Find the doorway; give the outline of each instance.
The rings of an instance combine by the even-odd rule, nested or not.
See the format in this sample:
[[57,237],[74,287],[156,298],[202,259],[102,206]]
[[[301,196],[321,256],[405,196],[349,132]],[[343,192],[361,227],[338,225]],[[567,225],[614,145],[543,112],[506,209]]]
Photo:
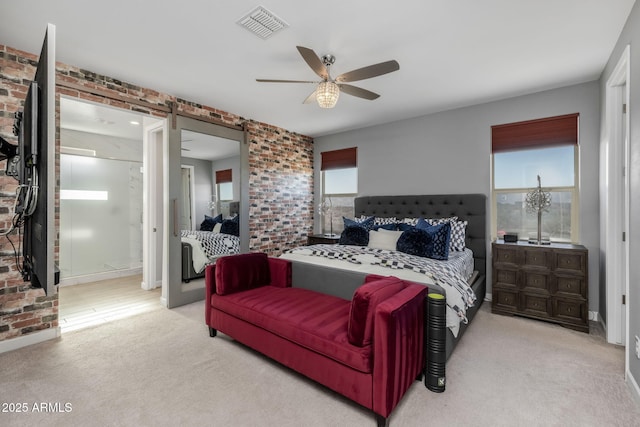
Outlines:
[[[149,207],[147,170],[161,159],[162,150],[158,149],[159,156],[150,157],[144,131],[150,128],[162,129],[164,121],[139,114],[94,103],[61,97],[60,102],[60,228],[60,323],[64,332],[66,323],[71,322],[76,326],[80,323],[96,324],[92,316],[109,299],[109,314],[100,313],[100,317],[117,318],[115,312],[122,312],[122,307],[128,306],[131,314],[137,310],[128,297],[135,298],[135,292],[158,287],[157,280],[145,281],[148,263],[159,265],[157,247],[150,251],[146,248],[145,229]],[[95,290],[115,289],[117,283],[127,283],[132,292],[122,290],[118,299]],[[156,301],[160,305],[160,289],[157,290]],[[80,291],[92,288],[92,292],[85,294]],[[162,131],[157,136],[162,142]],[[87,307],[81,305],[87,299]]]

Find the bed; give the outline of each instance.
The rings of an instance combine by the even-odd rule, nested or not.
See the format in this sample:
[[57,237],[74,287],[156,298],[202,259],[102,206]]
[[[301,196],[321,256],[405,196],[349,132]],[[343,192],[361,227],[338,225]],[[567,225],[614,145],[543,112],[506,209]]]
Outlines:
[[215,260],[221,256],[239,253],[240,249],[239,237],[234,235],[224,233],[209,231],[181,230],[182,254],[182,280],[187,283],[192,279],[204,277],[204,271],[206,266],[215,262]]
[[[200,230],[181,230],[181,239],[182,249],[181,253],[182,263],[182,281],[186,283],[193,279],[204,277],[204,271],[206,266],[213,263],[221,256],[239,253],[240,249],[238,216],[239,202],[230,202],[228,209],[233,216],[223,220],[220,214],[217,219],[206,216]],[[203,229],[206,221],[219,222],[218,226],[214,228],[214,224],[210,224],[212,229]]]
[[[293,262],[294,283],[304,283],[306,287],[350,299],[354,291],[362,282],[364,275],[372,273],[396,276],[405,279],[427,284],[431,291],[447,295],[447,323],[446,355],[448,359],[473,319],[486,295],[486,254],[487,248],[486,225],[486,196],[482,194],[446,194],[440,195],[376,196],[359,197],[355,199],[355,217],[396,218],[397,222],[409,218],[444,218],[457,217],[459,221],[466,221],[464,241],[465,250],[451,252],[454,262],[461,265],[457,267],[444,266],[443,261],[436,261],[436,267],[429,269],[420,262],[416,265],[405,265],[406,257],[393,251],[366,251],[354,256],[358,249],[352,247],[342,248],[338,245],[315,245],[291,249],[280,256]],[[466,281],[460,297],[473,302],[459,312],[462,307],[453,308],[456,299],[449,285],[462,287],[461,280]],[[390,256],[390,262],[377,259],[372,264],[364,259],[371,259],[380,255],[385,257]],[[467,296],[466,288],[470,288],[474,296]],[[455,323],[451,312],[460,320]],[[305,278],[297,281],[296,277]]]

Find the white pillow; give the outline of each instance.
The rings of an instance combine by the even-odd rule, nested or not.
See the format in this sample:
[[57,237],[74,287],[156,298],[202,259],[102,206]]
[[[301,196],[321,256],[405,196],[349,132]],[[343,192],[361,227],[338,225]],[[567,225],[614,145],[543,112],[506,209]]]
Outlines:
[[213,229],[212,232],[216,233],[220,233],[221,228],[222,224],[220,223],[216,223],[216,224]]
[[379,249],[394,251],[396,250],[397,241],[402,233],[402,231],[394,231],[381,229],[377,231],[373,230],[369,232],[369,240],[368,247]]

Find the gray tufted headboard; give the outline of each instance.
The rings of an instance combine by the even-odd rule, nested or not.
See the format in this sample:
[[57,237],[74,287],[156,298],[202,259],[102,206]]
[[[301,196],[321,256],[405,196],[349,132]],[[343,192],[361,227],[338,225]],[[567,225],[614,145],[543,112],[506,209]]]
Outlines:
[[405,218],[433,218],[457,216],[461,220],[468,221],[466,232],[466,246],[473,251],[475,268],[481,275],[486,275],[486,253],[487,249],[486,218],[486,196],[482,194],[444,194],[440,195],[375,196],[364,196],[355,198],[355,217],[362,215],[382,217],[395,217],[401,220]]

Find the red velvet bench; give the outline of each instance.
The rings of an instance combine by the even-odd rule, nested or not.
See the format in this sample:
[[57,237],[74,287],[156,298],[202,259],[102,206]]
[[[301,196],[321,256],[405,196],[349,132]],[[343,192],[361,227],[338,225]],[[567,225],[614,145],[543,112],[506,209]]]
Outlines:
[[420,377],[423,369],[423,312],[426,287],[391,277],[367,276],[363,285],[357,289],[351,301],[305,289],[292,287],[290,261],[268,257],[260,252],[222,257],[205,270],[206,292],[205,317],[212,338],[219,331],[323,385],[372,410],[375,414],[379,425],[387,425],[389,416],[415,379]]

